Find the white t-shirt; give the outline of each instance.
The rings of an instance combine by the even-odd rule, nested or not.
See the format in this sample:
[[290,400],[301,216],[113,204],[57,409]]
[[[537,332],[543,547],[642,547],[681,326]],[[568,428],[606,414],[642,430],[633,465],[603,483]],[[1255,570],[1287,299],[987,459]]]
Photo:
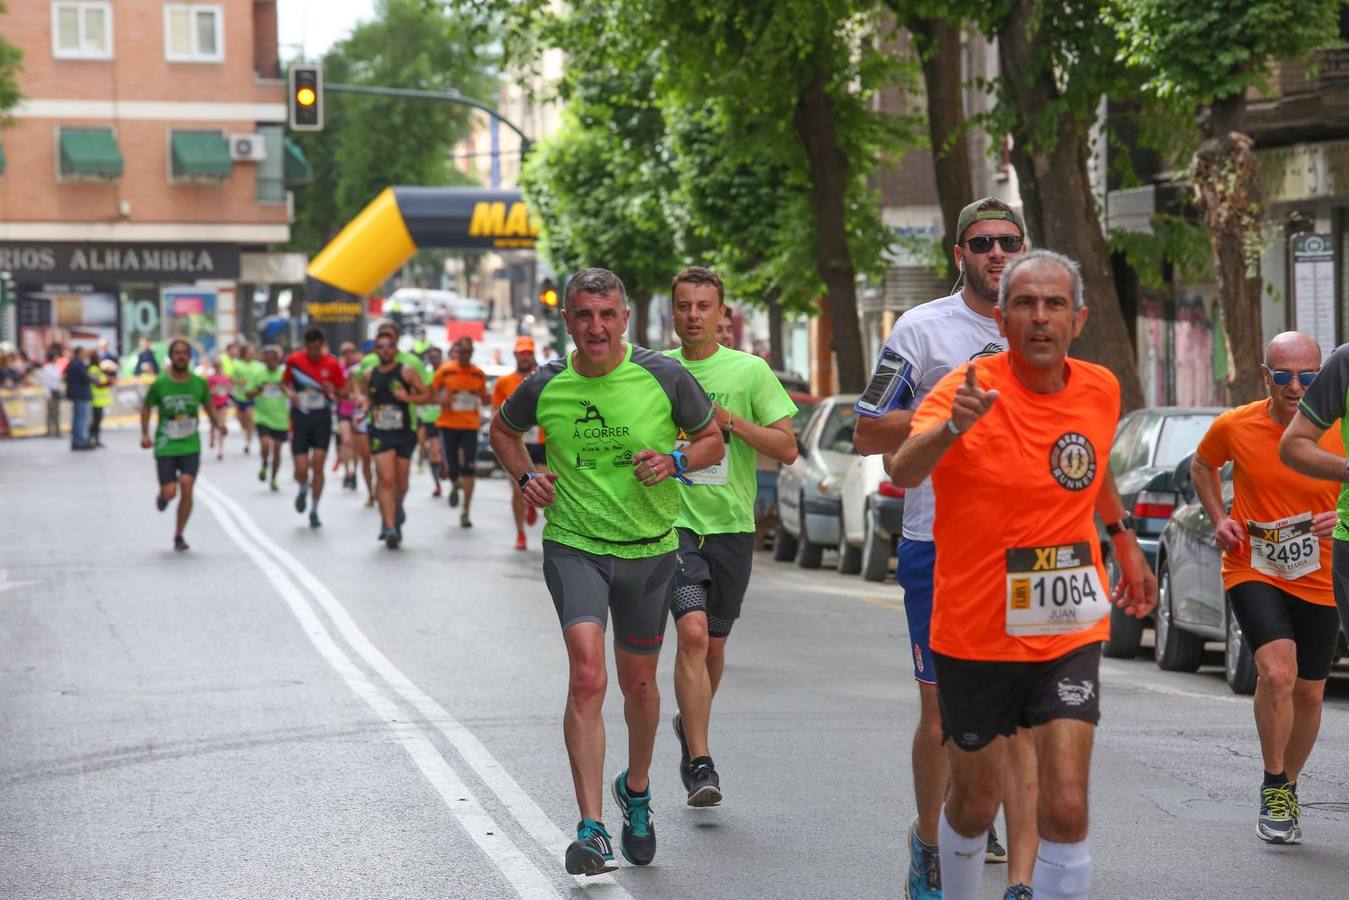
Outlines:
[[[971,309],[959,293],[927,302],[901,315],[884,345],[912,365],[914,398],[907,408],[916,410],[923,399],[946,373],[971,360],[1005,351],[1007,345],[992,317],[984,316]],[[929,479],[904,493],[903,536],[910,540],[931,542],[936,499]]]

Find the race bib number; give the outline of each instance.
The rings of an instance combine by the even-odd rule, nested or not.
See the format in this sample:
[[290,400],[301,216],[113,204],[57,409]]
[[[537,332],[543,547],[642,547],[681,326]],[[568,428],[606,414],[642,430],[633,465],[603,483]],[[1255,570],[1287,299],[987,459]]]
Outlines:
[[375,406],[372,412],[372,423],[375,428],[381,430],[400,430],[404,428],[404,411],[399,407],[384,405]]
[[298,404],[301,410],[308,412],[320,411],[326,408],[328,404],[327,397],[320,391],[310,388],[305,388],[298,394]]
[[1007,574],[1006,633],[1016,637],[1065,634],[1084,630],[1109,614],[1110,601],[1092,557],[1090,542],[1081,542],[1067,545],[1009,549],[1006,553]]
[[191,437],[198,432],[198,419],[196,415],[190,416],[179,416],[170,418],[166,421],[164,430],[169,440],[179,440]]
[[[684,473],[693,485],[725,485],[728,481],[730,458],[729,447],[722,460],[715,464],[699,470]],[[676,450],[684,450],[690,445],[690,441],[676,440],[675,446]]]
[[451,410],[459,412],[473,411],[477,409],[479,404],[479,400],[478,396],[470,392],[462,391],[455,391],[451,398]]
[[281,396],[282,392],[282,389],[280,385],[275,383],[269,383],[264,385],[261,392],[262,396],[272,398]]
[[1250,537],[1252,567],[1257,571],[1286,580],[1295,580],[1321,568],[1320,544],[1312,530],[1312,514],[1308,512],[1268,523],[1251,521],[1246,523]]

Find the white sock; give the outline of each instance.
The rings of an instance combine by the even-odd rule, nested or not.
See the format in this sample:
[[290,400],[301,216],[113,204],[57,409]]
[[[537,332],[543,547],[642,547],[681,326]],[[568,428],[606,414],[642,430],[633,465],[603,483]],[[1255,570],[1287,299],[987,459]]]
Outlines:
[[987,832],[982,830],[977,837],[967,838],[957,833],[949,823],[944,805],[940,818],[938,840],[942,879],[942,895],[945,900],[975,900],[981,889],[987,844]]
[[1091,884],[1091,858],[1087,840],[1071,843],[1057,843],[1041,839],[1033,877],[1033,890],[1036,900],[1087,900]]

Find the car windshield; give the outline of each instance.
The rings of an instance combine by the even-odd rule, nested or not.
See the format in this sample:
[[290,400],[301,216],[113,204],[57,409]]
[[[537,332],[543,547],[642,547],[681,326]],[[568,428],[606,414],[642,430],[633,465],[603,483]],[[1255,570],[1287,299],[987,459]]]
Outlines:
[[1188,454],[1193,452],[1216,416],[1208,412],[1183,415],[1169,416],[1165,418],[1157,444],[1153,462],[1154,467],[1174,467]]
[[857,415],[851,404],[836,403],[830,411],[819,438],[819,447],[836,452],[850,454],[854,452],[853,435]]
[[797,408],[797,412],[793,415],[791,420],[793,431],[799,436],[808,423],[818,404],[814,402],[809,402],[801,400],[795,401]]

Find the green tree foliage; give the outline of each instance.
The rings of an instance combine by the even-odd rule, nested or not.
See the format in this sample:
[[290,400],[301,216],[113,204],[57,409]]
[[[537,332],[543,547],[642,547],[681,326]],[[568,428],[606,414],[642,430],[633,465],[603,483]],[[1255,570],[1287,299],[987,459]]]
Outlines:
[[[345,94],[326,92],[324,131],[296,134],[313,170],[314,182],[299,193],[291,246],[313,254],[385,187],[392,185],[443,185],[469,182],[449,161],[450,148],[465,133],[469,112],[465,107],[439,101]],[[471,17],[450,13],[415,0],[381,0],[374,20],[361,24],[323,58],[326,82],[458,92],[479,99],[492,97],[496,90],[493,57]]]
[[[22,51],[0,35],[0,124],[4,123],[8,111],[13,109],[22,98],[18,83],[18,76],[21,69]],[[7,9],[5,3],[0,3],[0,15],[7,14]]]

